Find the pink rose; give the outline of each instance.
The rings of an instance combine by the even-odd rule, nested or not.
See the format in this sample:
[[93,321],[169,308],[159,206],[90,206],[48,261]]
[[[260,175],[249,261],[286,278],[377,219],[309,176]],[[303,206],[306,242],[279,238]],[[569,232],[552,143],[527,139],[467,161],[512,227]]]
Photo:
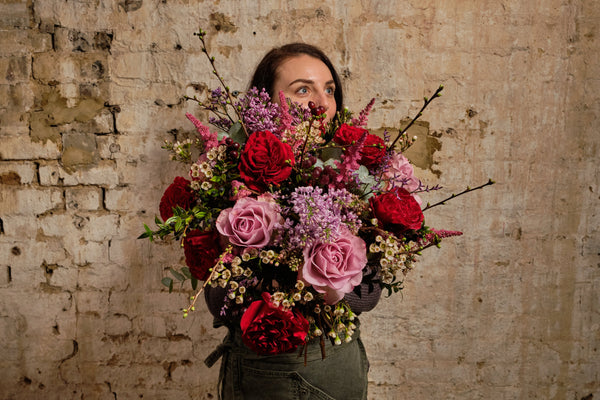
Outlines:
[[406,157],[399,153],[393,153],[393,156],[390,161],[387,170],[383,176],[395,187],[402,187],[408,191],[412,192],[420,187],[420,181],[414,175],[414,170],[412,165]]
[[340,237],[332,243],[316,243],[305,248],[303,252],[304,258],[304,264],[300,272],[300,279],[311,285],[320,293],[324,294],[325,301],[329,304],[334,304],[343,298],[345,293],[351,292],[353,288],[362,282],[362,271],[367,262],[366,251],[366,244],[360,237],[352,235],[346,227],[341,233]]
[[240,199],[235,203],[234,207],[223,210],[218,217],[216,223],[216,228],[221,234],[229,239],[229,242],[235,245],[245,247],[263,247],[270,243],[273,232],[280,225],[282,218],[278,211],[278,206],[275,202],[260,201],[249,197],[245,197]]

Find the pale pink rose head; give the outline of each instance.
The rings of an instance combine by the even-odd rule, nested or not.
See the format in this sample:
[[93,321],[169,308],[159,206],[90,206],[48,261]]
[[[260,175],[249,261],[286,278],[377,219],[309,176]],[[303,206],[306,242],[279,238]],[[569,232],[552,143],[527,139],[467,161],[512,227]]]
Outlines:
[[249,197],[245,197],[240,199],[235,203],[234,207],[223,210],[218,217],[216,223],[217,230],[233,244],[242,247],[263,247],[270,243],[272,234],[281,224],[282,218],[279,212],[277,204],[261,201]]
[[390,182],[390,186],[397,187],[401,187],[405,189],[409,192],[411,192],[419,188],[420,182],[414,175],[413,167],[409,160],[400,153],[394,153],[389,163],[388,168],[384,175],[385,178]]
[[304,249],[304,264],[300,271],[300,278],[308,284],[312,285],[317,292],[324,294],[325,301],[329,304],[334,304],[343,298],[345,294],[351,292],[353,288],[362,282],[362,271],[367,262],[366,251],[366,243],[359,237],[353,235],[345,228],[339,238],[331,243],[316,243]]

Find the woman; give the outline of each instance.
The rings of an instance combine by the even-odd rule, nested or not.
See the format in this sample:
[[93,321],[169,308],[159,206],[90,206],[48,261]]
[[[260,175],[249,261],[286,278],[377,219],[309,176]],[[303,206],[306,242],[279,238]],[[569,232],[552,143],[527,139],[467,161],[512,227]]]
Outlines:
[[[220,375],[220,397],[225,400],[236,399],[274,399],[278,400],[293,399],[366,399],[368,362],[358,329],[350,342],[335,346],[326,340],[325,356],[323,360],[319,340],[309,341],[305,359],[296,353],[268,356],[258,356],[242,343],[239,322],[223,320],[219,315],[225,294],[224,290],[208,286],[205,296],[209,308],[215,317],[215,327],[226,325],[230,330],[222,345],[206,360],[207,365],[212,365],[219,357],[223,356]],[[323,107],[327,121],[331,121],[343,105],[343,92],[339,77],[328,57],[319,49],[308,44],[294,43],[270,50],[258,65],[249,87],[263,88],[277,101],[281,90],[287,98],[306,106],[312,101],[315,107]],[[371,290],[365,285],[361,285],[361,296],[353,292],[346,295],[345,300],[356,314],[370,310],[377,304],[381,293],[378,286]]]

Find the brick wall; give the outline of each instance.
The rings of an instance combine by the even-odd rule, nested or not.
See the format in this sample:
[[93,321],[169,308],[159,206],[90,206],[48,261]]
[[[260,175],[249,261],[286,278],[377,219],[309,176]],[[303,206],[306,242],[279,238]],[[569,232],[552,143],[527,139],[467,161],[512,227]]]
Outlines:
[[371,399],[600,399],[600,280],[598,119],[600,115],[598,45],[600,6],[595,0],[475,1],[292,1],[10,0],[0,3],[0,363],[0,397],[7,399],[215,399],[217,368],[207,369],[202,362],[225,333],[213,328],[204,308],[183,321],[179,312],[190,293],[184,290],[169,295],[159,282],[170,267],[183,263],[177,246],[136,240],[144,223],[152,223],[163,188],[176,176],[186,173],[160,149],[161,142],[192,131],[183,113],[197,111],[182,96],[216,84],[193,31],[207,29],[209,45],[230,85],[243,90],[256,63],[270,46],[300,40],[318,44],[329,54],[344,79],[348,107],[359,110],[375,95],[378,99],[369,124],[375,129],[396,129],[440,83],[445,86],[444,96],[430,107],[415,132],[420,138],[410,155],[424,180],[445,188],[431,195],[431,202],[493,177],[497,185],[426,213],[428,225],[465,231],[465,236],[445,242],[441,250],[431,250],[407,279],[404,295],[382,300],[375,310],[363,316],[364,340],[371,360],[370,389]]

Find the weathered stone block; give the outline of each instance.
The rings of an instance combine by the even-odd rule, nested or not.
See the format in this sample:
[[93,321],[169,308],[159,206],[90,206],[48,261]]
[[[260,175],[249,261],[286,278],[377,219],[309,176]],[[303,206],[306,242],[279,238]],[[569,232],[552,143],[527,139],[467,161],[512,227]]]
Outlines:
[[66,208],[73,211],[80,210],[99,210],[103,208],[103,194],[101,188],[84,186],[82,187],[73,187],[65,189],[65,196]]
[[88,53],[86,52],[110,52],[113,35],[109,32],[99,32],[81,31],[74,29],[70,29],[63,27],[57,27],[54,32],[55,36],[55,50],[59,52]]
[[100,158],[105,159],[114,159],[121,155],[121,149],[118,143],[118,138],[116,135],[108,134],[107,135],[97,136],[96,140],[98,151]]
[[36,215],[52,210],[60,209],[64,209],[64,200],[62,190],[54,188],[46,188],[42,189],[5,186],[0,194],[0,212],[9,214]]
[[62,134],[63,146],[63,150],[61,160],[63,167],[68,171],[72,171],[79,168],[86,169],[96,164],[99,158],[96,146],[96,138],[94,134],[90,133],[83,133],[75,131]]
[[79,282],[80,286],[86,290],[93,288],[100,289],[107,289],[111,288],[116,291],[125,290],[129,285],[129,271],[124,267],[114,264],[101,264],[107,261],[107,256],[106,245],[99,243],[89,242],[84,247],[92,254],[86,255],[75,255],[76,262],[81,265],[88,263],[93,264],[90,266],[85,266],[80,269]]
[[[109,160],[100,160],[97,166],[94,166],[86,170],[76,170],[71,172],[71,173],[62,168],[58,168],[59,177],[65,186],[74,186],[83,184],[90,185],[97,185],[103,187],[111,188],[117,186],[120,182],[120,178],[115,163]],[[50,180],[54,179],[51,172],[49,175]]]
[[33,183],[37,183],[37,167],[34,163],[28,162],[5,162],[0,164],[0,185],[29,185]]
[[3,34],[0,38],[0,46],[3,50],[4,55],[22,55],[27,54],[30,52],[40,52],[52,50],[52,36],[46,33],[29,30],[4,30]]
[[0,14],[2,17],[0,20],[0,29],[29,28],[33,22],[27,2],[15,1],[9,1],[7,2],[0,3]]
[[166,328],[164,319],[159,317],[149,316],[142,317],[134,319],[134,326],[136,331],[142,334],[150,336],[159,337],[166,337]]
[[57,162],[50,162],[42,161],[39,166],[38,170],[39,174],[40,185],[45,186],[57,186],[62,180],[60,177],[60,167]]
[[[73,235],[64,238],[64,245],[65,249],[72,258],[74,264],[81,266],[98,263],[96,267],[101,270],[105,270],[102,263],[108,262],[108,254],[107,250],[108,244],[103,242],[97,242],[87,241],[82,238],[76,237]],[[85,277],[89,276],[89,269],[93,267],[86,267],[81,270],[80,274],[81,282],[86,281]],[[97,286],[103,288],[107,286]],[[97,272],[95,270],[92,275]]]
[[144,198],[144,193],[137,192],[133,193],[129,188],[117,188],[113,189],[107,189],[105,196],[105,205],[107,210],[114,211],[139,211],[141,206],[147,202]]
[[44,159],[57,159],[60,155],[60,145],[51,141],[46,141],[40,142],[36,141],[32,141],[25,131],[24,134],[12,135],[3,135],[2,140],[2,148],[0,148],[0,159],[5,160],[21,160]]
[[106,334],[114,336],[130,334],[133,326],[131,319],[125,315],[118,314],[107,317],[105,321],[105,330]]

